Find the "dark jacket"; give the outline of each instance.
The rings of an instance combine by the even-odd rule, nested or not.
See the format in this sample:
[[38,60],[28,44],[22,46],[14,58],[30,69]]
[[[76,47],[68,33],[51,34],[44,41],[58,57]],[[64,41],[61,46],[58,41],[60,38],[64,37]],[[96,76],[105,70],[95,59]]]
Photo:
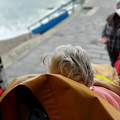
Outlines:
[[102,38],[105,37],[109,38],[108,39],[107,45],[107,49],[111,52],[115,51],[113,52],[119,52],[120,50],[120,24],[117,25],[117,27],[115,27],[115,21],[114,20],[116,19],[114,19],[117,14],[115,13],[114,13],[109,16],[108,17],[106,21],[107,21],[107,22],[104,29],[102,33]]

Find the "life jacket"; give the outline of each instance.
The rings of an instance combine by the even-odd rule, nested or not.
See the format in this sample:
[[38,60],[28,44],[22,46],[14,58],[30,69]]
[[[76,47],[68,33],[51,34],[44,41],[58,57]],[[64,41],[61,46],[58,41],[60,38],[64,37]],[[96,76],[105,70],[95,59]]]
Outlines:
[[10,86],[4,92],[0,98],[0,108],[1,120],[31,120],[31,114],[33,119],[34,118],[38,115],[39,116],[40,114],[41,119],[39,118],[41,120],[49,120],[47,119],[54,120],[101,120],[105,119],[110,120],[114,120],[112,119],[119,120],[120,118],[120,113],[118,110],[105,100],[94,92],[84,85],[63,76],[55,74],[44,74],[40,75],[36,74],[38,75],[30,75],[24,76],[14,79]]

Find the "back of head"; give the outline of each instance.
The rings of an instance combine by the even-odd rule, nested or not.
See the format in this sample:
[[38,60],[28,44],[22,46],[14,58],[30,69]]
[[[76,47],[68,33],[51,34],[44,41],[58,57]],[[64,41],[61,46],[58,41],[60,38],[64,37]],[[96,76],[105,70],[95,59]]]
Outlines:
[[116,6],[120,6],[120,1],[118,1],[116,5]]
[[89,87],[93,84],[93,70],[88,56],[85,50],[84,50],[79,46],[75,46],[75,47],[71,45],[62,45],[58,47],[53,51],[53,52],[44,58],[43,62],[45,63],[45,59],[47,59],[48,67],[50,73],[56,74],[60,74],[64,76],[74,80],[83,84]]

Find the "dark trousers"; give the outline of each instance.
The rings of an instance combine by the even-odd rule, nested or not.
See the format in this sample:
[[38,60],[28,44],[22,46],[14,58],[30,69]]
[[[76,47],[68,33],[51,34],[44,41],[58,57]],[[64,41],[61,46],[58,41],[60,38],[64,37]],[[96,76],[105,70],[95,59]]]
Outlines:
[[114,65],[119,55],[119,52],[111,52],[108,50],[109,57],[111,62],[111,64],[114,68]]

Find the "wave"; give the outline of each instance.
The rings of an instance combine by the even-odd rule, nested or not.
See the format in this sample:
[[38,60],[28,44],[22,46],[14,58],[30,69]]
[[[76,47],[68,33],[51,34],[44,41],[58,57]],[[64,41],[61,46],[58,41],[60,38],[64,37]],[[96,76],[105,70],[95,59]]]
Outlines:
[[[52,1],[46,0],[42,1],[42,4],[40,0],[36,0],[32,1],[27,0],[19,2],[15,0],[10,0],[12,1],[6,0],[7,1],[1,0],[0,9],[0,11],[4,11],[5,12],[0,13],[0,19],[1,17],[0,24],[0,40],[4,40],[16,37],[29,32],[27,29],[28,26],[41,18],[52,11],[54,9],[65,3],[69,1],[70,0],[62,0],[58,2],[58,0],[50,0]],[[54,8],[53,9],[49,9],[52,8]],[[13,3],[15,4],[10,4]]]

